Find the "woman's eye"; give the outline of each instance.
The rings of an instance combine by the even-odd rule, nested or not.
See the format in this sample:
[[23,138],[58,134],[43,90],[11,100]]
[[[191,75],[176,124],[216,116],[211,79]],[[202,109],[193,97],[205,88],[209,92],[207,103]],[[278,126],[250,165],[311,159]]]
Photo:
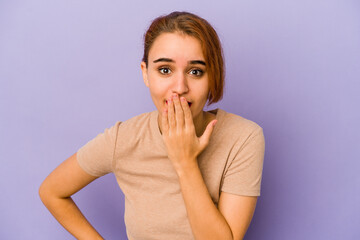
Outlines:
[[202,76],[203,72],[202,70],[198,69],[194,69],[190,71],[190,74],[198,76]]
[[159,69],[160,73],[165,75],[170,73],[172,71],[168,68],[161,68]]

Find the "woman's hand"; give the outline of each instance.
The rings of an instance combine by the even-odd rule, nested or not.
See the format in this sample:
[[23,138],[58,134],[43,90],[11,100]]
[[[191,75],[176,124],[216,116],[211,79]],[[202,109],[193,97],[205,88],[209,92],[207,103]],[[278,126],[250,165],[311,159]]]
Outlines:
[[203,134],[199,139],[196,135],[196,130],[193,121],[191,111],[185,98],[179,99],[177,94],[170,99],[168,99],[168,103],[162,114],[162,135],[166,146],[169,159],[171,160],[177,172],[189,167],[193,166],[194,163],[197,164],[197,157],[207,146],[217,120],[210,122],[207,126]]

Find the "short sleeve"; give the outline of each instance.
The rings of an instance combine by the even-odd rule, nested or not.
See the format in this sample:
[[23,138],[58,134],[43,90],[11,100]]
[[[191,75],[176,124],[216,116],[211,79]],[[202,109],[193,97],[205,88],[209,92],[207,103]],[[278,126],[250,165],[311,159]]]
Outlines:
[[81,147],[77,152],[77,160],[81,168],[89,174],[95,176],[99,177],[111,172],[112,172],[113,166],[114,153],[116,144],[118,130],[121,123],[119,120],[116,124],[109,128],[107,128],[101,133]]
[[253,132],[241,146],[234,146],[235,154],[231,154],[233,159],[224,175],[223,184],[220,191],[222,191],[238,195],[251,196],[260,196],[260,192],[262,175],[264,157],[265,145],[265,141],[263,133],[263,129],[260,127]]

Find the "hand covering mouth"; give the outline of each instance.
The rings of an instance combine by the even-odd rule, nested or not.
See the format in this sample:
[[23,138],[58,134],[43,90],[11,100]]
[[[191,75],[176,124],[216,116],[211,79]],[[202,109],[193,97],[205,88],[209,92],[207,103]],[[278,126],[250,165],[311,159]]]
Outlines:
[[[187,101],[189,106],[190,108],[192,104],[192,102]],[[168,104],[167,100],[165,100],[166,104]]]

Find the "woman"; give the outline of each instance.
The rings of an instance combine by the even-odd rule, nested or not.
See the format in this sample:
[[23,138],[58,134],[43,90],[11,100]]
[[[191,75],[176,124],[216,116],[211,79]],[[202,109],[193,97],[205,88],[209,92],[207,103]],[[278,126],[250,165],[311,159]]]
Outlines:
[[90,141],[55,169],[44,181],[39,191],[42,201],[53,215],[71,234],[80,239],[102,239],[99,233],[91,226],[71,199],[72,195],[97,178],[111,172],[115,174],[117,181],[125,196],[125,221],[128,239],[242,239],[251,221],[260,191],[264,151],[264,138],[262,128],[252,121],[219,109],[203,111],[204,106],[218,101],[222,98],[224,82],[224,70],[221,46],[216,32],[207,21],[193,14],[185,12],[174,12],[166,16],[162,16],[154,20],[145,35],[144,54],[141,66],[144,83],[148,87],[157,110],[149,113],[145,113],[123,122],[118,122]]

